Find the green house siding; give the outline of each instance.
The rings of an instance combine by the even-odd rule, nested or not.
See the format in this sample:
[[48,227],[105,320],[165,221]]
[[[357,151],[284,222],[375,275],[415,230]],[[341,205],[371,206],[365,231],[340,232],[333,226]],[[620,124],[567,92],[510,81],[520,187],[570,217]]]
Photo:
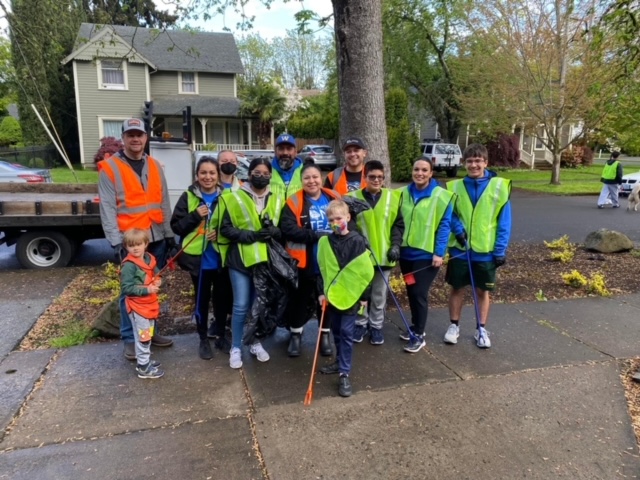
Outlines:
[[230,97],[234,97],[234,75],[229,74],[198,73],[199,94],[205,96]]
[[128,63],[126,67],[126,78],[127,90],[107,89],[100,89],[99,78],[96,62],[76,61],[77,79],[76,87],[78,91],[80,107],[80,119],[82,131],[82,139],[83,161],[89,165],[93,164],[93,157],[99,148],[100,132],[100,117],[108,117],[112,119],[124,119],[132,117],[140,117],[146,96],[145,65]]
[[151,99],[163,96],[176,95],[179,93],[178,86],[178,72],[166,71],[168,72],[155,72],[150,75],[150,83]]

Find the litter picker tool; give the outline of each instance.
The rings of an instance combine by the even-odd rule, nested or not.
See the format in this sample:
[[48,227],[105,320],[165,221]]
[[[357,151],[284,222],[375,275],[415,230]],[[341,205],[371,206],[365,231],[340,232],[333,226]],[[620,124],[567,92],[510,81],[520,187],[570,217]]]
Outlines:
[[472,268],[472,265],[470,255],[470,249],[467,241],[465,241],[465,247],[467,260],[469,271],[474,306],[476,318],[476,328],[478,329],[478,333],[480,336],[480,313],[479,309],[478,300]]
[[310,379],[307,391],[305,396],[304,403],[305,406],[309,406],[311,404],[313,397],[313,388],[316,370],[318,355],[320,348],[321,339],[322,331],[322,326],[326,310],[327,303],[325,298],[322,305],[322,311],[318,326],[318,333],[315,352],[313,362]]
[[154,276],[159,278],[167,268],[171,268],[174,263],[179,256],[195,239],[205,234],[204,225],[207,219],[203,219],[198,228],[197,236],[195,235],[184,245],[182,247],[174,256],[167,260],[166,265]]

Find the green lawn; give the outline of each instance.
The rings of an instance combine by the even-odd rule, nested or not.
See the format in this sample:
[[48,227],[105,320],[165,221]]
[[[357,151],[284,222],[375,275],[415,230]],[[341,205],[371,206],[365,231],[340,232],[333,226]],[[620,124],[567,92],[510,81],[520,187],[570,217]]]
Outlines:
[[551,174],[551,170],[536,170],[518,169],[499,171],[498,175],[505,178],[511,179],[513,187],[527,190],[558,195],[574,195],[595,194],[599,193],[602,187],[600,180],[602,169],[602,165],[593,165],[586,167],[565,169],[561,169],[560,174],[560,185],[550,185]]
[[[98,182],[98,171],[76,169],[75,168],[73,173],[67,166],[63,167],[58,167],[50,170],[52,177],[54,183],[74,183],[89,184]],[[77,179],[74,176],[74,171]]]

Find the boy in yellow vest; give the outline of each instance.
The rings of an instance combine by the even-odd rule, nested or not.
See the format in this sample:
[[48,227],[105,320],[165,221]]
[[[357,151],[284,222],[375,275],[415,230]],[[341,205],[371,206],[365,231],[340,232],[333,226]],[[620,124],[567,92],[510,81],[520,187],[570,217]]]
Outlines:
[[445,343],[456,344],[459,336],[459,323],[464,297],[464,288],[472,283],[466,254],[470,255],[472,271],[477,297],[480,316],[474,338],[479,348],[491,348],[491,342],[485,327],[487,322],[490,304],[490,291],[495,290],[496,268],[504,265],[511,231],[510,181],[496,176],[494,172],[487,170],[488,154],[486,147],[479,144],[471,144],[465,150],[463,154],[467,175],[464,179],[447,182],[447,189],[457,194],[457,200],[452,217],[452,232],[449,243],[449,252],[452,258],[447,264],[446,281],[452,286],[449,300],[450,324],[444,338]]
[[336,346],[336,361],[321,368],[320,372],[326,374],[340,373],[338,393],[343,397],[351,396],[352,388],[349,376],[351,369],[353,338],[357,313],[366,307],[370,291],[370,284],[374,274],[373,266],[364,237],[356,232],[349,231],[348,226],[350,219],[349,208],[343,200],[334,200],[329,203],[326,212],[333,234],[321,238],[318,244],[317,260],[321,274],[318,279],[319,301],[322,306],[326,302],[325,313],[331,326]]

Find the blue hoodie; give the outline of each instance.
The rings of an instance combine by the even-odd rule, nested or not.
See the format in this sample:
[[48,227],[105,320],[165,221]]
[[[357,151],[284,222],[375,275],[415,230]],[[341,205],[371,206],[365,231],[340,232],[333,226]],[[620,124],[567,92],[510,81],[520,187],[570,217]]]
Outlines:
[[[505,257],[511,233],[511,204],[508,200],[498,215],[498,226],[496,234],[496,239],[492,253],[477,253],[470,249],[470,256],[472,261],[481,262],[493,261],[497,257]],[[491,178],[498,175],[494,172],[489,170],[485,170],[484,178],[474,179],[467,176],[463,178],[464,185],[474,207],[487,186]],[[452,233],[455,235],[465,232],[465,228],[455,211],[452,216]],[[452,257],[465,257],[465,251],[458,248],[452,247],[449,252]]]
[[[402,247],[400,259],[413,261],[422,260],[432,260],[434,254],[441,257],[445,255],[450,233],[453,207],[453,201],[447,208],[436,231],[434,246],[434,252],[427,252],[423,250],[410,247]],[[411,183],[408,188],[415,206],[422,199],[430,197],[434,189],[439,187],[438,182],[432,178],[426,188],[419,190],[416,188],[415,183]],[[408,224],[408,219],[404,219],[406,227]]]
[[289,184],[292,178],[295,171],[303,165],[303,161],[296,157],[294,160],[292,167],[288,170],[284,170],[280,167],[279,162],[277,157],[272,158],[272,168],[276,170],[280,175],[284,183],[287,185]]

